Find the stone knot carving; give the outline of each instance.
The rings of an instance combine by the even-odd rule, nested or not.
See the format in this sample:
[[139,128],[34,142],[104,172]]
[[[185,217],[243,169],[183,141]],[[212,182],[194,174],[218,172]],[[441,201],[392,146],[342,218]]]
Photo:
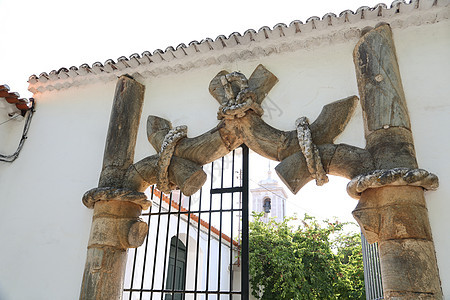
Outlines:
[[[242,118],[248,110],[252,110],[261,117],[264,112],[257,100],[257,94],[249,88],[248,81],[246,77],[242,73],[236,72],[231,73],[227,74],[220,77],[220,81],[224,89],[225,97],[226,97],[219,108],[218,117],[219,120],[224,119]],[[236,96],[233,88],[233,82],[239,90]]]
[[169,165],[175,149],[176,144],[183,138],[187,137],[187,126],[183,125],[182,126],[178,126],[172,129],[166,134],[162,143],[157,164],[158,175],[157,176],[157,183],[158,189],[164,193],[170,193],[171,190],[175,189],[174,185],[170,184],[168,172]]
[[169,130],[169,131],[164,138],[164,139],[161,146],[161,153],[165,152],[170,147],[171,147],[175,146],[178,141],[183,138],[187,136],[187,126],[183,125],[179,126],[178,126],[173,129]]
[[328,182],[329,180],[323,167],[319,151],[317,147],[313,142],[308,117],[302,117],[296,120],[296,125],[298,142],[301,150],[305,158],[307,165],[308,170],[312,176],[316,181],[316,185],[321,186]]
[[370,188],[377,188],[385,186],[402,186],[406,185],[413,186],[419,186],[427,190],[436,190],[439,186],[439,181],[437,176],[425,170],[421,169],[397,168],[386,170],[375,170],[366,174],[358,175],[349,182],[347,186],[347,191],[350,196],[354,198],[359,199],[362,192]]
[[144,193],[123,188],[105,187],[99,188],[94,188],[90,190],[83,195],[82,201],[85,206],[89,208],[94,208],[95,203],[99,201],[126,201],[134,203],[140,206],[144,210],[148,209],[151,205],[151,202],[149,201]]

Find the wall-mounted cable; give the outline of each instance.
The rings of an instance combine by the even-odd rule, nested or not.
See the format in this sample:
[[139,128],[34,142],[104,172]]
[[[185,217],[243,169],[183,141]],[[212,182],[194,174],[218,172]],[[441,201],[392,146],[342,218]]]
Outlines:
[[[27,139],[27,135],[33,115],[35,111],[35,102],[33,98],[30,98],[31,104],[32,102],[31,108],[27,110],[26,115],[26,120],[24,126],[23,132],[17,149],[14,153],[10,155],[6,155],[0,154],[0,161],[7,162],[12,162],[16,160],[19,155],[19,154],[22,149],[26,139]],[[7,122],[3,122],[2,124],[3,124]]]

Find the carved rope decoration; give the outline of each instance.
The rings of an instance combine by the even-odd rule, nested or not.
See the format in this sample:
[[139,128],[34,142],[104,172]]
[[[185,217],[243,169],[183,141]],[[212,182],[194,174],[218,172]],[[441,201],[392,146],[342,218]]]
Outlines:
[[[169,183],[179,188],[186,195],[191,195],[201,188],[207,175],[199,167],[222,157],[243,143],[263,157],[282,162],[276,167],[276,172],[291,191],[296,194],[299,189],[312,179],[317,178],[318,185],[327,182],[324,165],[338,175],[351,178],[358,174],[363,174],[375,168],[367,150],[343,144],[333,144],[335,138],[342,132],[355,110],[358,100],[358,96],[351,96],[325,105],[317,119],[301,132],[307,130],[309,142],[301,137],[299,142],[297,129],[286,131],[279,130],[266,123],[254,110],[255,106],[245,112],[243,117],[223,118],[219,125],[199,136],[182,138],[175,144],[172,158],[167,157],[165,165],[170,163]],[[258,65],[248,79],[240,73],[230,73],[224,70],[220,71],[210,82],[209,91],[222,109],[228,103],[233,106],[238,102],[252,100],[252,97],[246,98],[248,90],[255,94],[255,104],[261,105],[271,89],[279,80],[262,65]],[[172,128],[170,121],[150,115],[147,121],[147,134],[149,141],[159,154],[144,158],[130,167],[126,175],[124,186],[141,191],[156,182],[161,189],[160,177],[167,173],[163,167],[163,154],[160,150],[166,135]],[[304,150],[312,148],[313,143],[312,136],[314,136],[314,145],[319,151],[310,150],[313,158],[315,151],[317,159],[308,159],[312,174],[310,173],[300,145],[304,144]],[[305,132],[299,136],[307,136]]]
[[178,126],[173,129],[169,130],[164,139],[161,146],[160,155],[157,164],[158,175],[157,176],[157,183],[158,189],[164,193],[170,193],[171,190],[176,188],[170,184],[169,179],[168,170],[170,163],[172,157],[175,149],[175,147],[179,140],[184,139],[187,135],[187,126],[183,125],[184,126]]
[[[255,93],[249,89],[248,85],[248,81],[246,77],[241,73],[237,72],[234,72],[221,76],[220,80],[224,88],[225,94],[227,100],[219,107],[218,119],[228,119],[239,118],[243,117],[248,110],[251,109],[256,113],[261,116],[263,115],[263,110],[257,102],[257,97]],[[233,81],[239,88],[239,92],[236,97],[232,88]]]
[[82,201],[85,206],[89,208],[94,208],[95,203],[99,201],[126,201],[134,203],[140,206],[144,211],[150,207],[151,203],[147,198],[147,197],[144,193],[135,191],[128,189],[123,188],[105,187],[100,188],[95,188],[88,191],[83,195]]
[[306,117],[302,117],[298,119],[297,118],[296,123],[297,135],[300,148],[306,160],[308,170],[316,181],[316,185],[321,186],[328,182],[329,180],[323,167],[319,151],[315,144],[313,143],[312,138],[311,131],[309,125],[309,121]]
[[421,169],[397,168],[387,170],[375,170],[371,172],[357,176],[350,181],[347,186],[347,191],[350,196],[354,198],[359,199],[362,192],[369,188],[377,188],[385,186],[403,186],[401,185],[419,186],[427,190],[436,190],[439,186],[439,181],[437,176],[425,170]]

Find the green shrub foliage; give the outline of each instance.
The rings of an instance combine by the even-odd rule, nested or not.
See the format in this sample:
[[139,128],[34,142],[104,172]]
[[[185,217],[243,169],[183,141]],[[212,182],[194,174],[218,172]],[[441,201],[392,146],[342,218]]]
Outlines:
[[365,299],[363,265],[360,234],[356,233],[346,233],[343,229],[345,224],[336,221],[332,222],[326,221],[321,225],[315,218],[306,215],[297,228],[288,224],[294,219],[288,218],[280,223],[273,220],[266,224],[261,220],[262,214],[254,214],[254,221],[250,223],[249,249],[250,281],[253,296],[262,299]]

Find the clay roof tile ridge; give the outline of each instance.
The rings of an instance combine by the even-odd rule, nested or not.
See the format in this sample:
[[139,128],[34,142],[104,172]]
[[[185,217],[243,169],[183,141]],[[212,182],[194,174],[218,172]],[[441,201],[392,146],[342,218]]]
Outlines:
[[[137,54],[132,54],[129,59],[123,56],[119,57],[116,64],[112,59],[106,60],[103,66],[98,63],[94,63],[91,68],[88,64],[82,64],[77,70],[72,67],[68,69],[62,68],[57,71],[52,70],[50,74],[43,72],[38,76],[32,74],[29,78],[30,89],[36,90],[33,85],[39,86],[41,90],[54,89],[57,84],[56,81],[70,77],[75,80],[80,76],[110,73],[118,74],[122,69],[139,68],[142,64],[159,63],[167,63],[175,59],[183,58],[187,56],[214,50],[220,50],[224,48],[231,48],[238,45],[246,45],[250,43],[258,43],[265,40],[282,38],[296,34],[305,33],[317,30],[323,30],[330,26],[348,23],[352,24],[362,20],[373,20],[380,17],[384,18],[414,10],[426,10],[435,7],[448,7],[450,0],[412,0],[408,3],[404,0],[394,0],[389,7],[382,2],[373,7],[361,6],[355,12],[351,10],[345,10],[338,14],[328,13],[321,18],[314,16],[307,19],[305,23],[296,19],[287,26],[282,23],[276,24],[272,29],[267,26],[261,27],[258,31],[251,29],[246,30],[242,36],[239,32],[233,32],[229,36],[219,35],[214,39],[206,38],[199,42],[195,40],[186,45],[181,43],[175,48],[169,46],[164,51],[157,49],[152,53],[148,51],[143,52],[141,56]],[[161,70],[184,70],[190,68],[174,63],[180,67],[173,69],[173,66],[157,68]],[[63,84],[63,88],[71,85]],[[430,23],[425,19],[423,23]],[[200,65],[204,65],[197,59]],[[441,14],[444,19],[445,14]]]

